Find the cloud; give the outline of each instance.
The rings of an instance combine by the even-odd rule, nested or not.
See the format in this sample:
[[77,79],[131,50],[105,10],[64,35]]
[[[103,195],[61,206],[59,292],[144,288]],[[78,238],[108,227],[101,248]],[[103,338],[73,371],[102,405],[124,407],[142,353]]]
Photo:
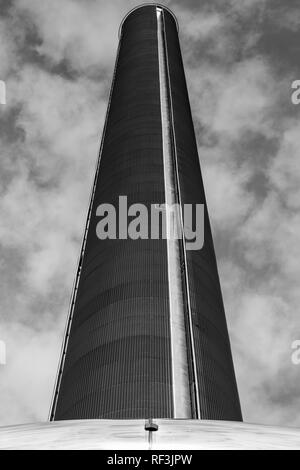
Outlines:
[[66,59],[74,69],[82,71],[88,68],[102,68],[112,64],[113,58],[111,53],[112,45],[117,45],[117,37],[110,34],[111,30],[117,31],[118,27],[116,15],[114,14],[115,8],[106,3],[104,12],[104,3],[92,1],[84,2],[68,0],[61,1],[57,0],[42,2],[35,0],[24,1],[20,0],[15,3],[16,15],[25,16],[36,30],[42,42],[34,47],[40,55],[45,56],[55,65]]
[[188,79],[190,87],[190,91],[196,99],[193,103],[195,117],[211,132],[217,133],[218,135],[225,134],[232,139],[237,140],[243,132],[249,131],[262,133],[267,137],[274,136],[272,125],[272,113],[277,97],[276,93],[278,88],[273,78],[272,73],[268,65],[262,58],[258,57],[242,61],[225,70],[217,64],[213,66],[205,63],[188,71]]
[[54,65],[66,61],[71,68],[86,75],[98,74],[113,66],[118,40],[118,30],[122,19],[130,9],[140,4],[138,0],[130,0],[126,2],[119,0],[112,2],[101,0],[54,0],[43,2],[36,0],[15,0],[15,14],[21,18],[26,20],[37,33],[39,40],[34,48],[39,55],[45,57]]
[[[32,66],[22,68],[17,76],[8,81],[7,85],[13,97],[7,108],[20,107],[15,124],[23,130],[23,141],[14,143],[8,153],[14,153],[18,156],[14,160],[6,159],[6,172],[12,164],[14,168],[11,179],[6,182],[6,190],[0,202],[2,217],[0,224],[0,240],[3,247],[14,247],[27,252],[27,261],[26,282],[30,287],[45,292],[51,291],[51,280],[59,278],[63,280],[78,247],[78,240],[82,232],[91,183],[100,141],[99,127],[103,122],[105,104],[102,99],[103,88],[85,79],[74,82],[66,80],[58,76],[53,76]],[[65,255],[65,263],[61,263],[60,254],[63,250]]]
[[244,130],[258,131],[266,133],[271,131],[267,118],[267,114],[272,103],[272,96],[269,90],[273,91],[272,84],[273,80],[268,72],[267,66],[259,59],[252,59],[244,61],[232,68],[230,75],[226,78],[220,81],[220,85],[216,91],[216,97],[217,107],[212,124],[214,131],[220,133],[225,132],[233,137]]
[[226,161],[226,149],[221,155],[215,156],[214,150],[210,150],[200,147],[199,152],[202,159],[206,161],[202,171],[210,213],[214,222],[214,228],[231,230],[243,220],[247,215],[253,204],[254,196],[247,190],[246,183],[250,180],[251,170],[245,166],[239,168],[229,164]]
[[250,270],[246,270],[233,259],[229,260],[224,257],[219,264],[222,282],[223,292],[229,323],[229,329],[234,355],[235,368],[238,380],[244,420],[250,422],[261,422],[265,424],[287,424],[291,426],[299,426],[299,418],[297,413],[293,413],[299,403],[299,397],[297,391],[299,384],[299,373],[297,367],[292,363],[291,358],[292,351],[291,346],[293,340],[299,336],[299,323],[295,314],[299,300],[291,298],[282,284],[281,274],[268,273],[264,272],[265,280],[255,270],[255,275],[249,276]]
[[299,31],[300,12],[299,7],[297,0],[291,0],[287,6],[287,4],[277,0],[275,2],[269,0],[269,7],[267,12],[267,16],[272,24],[276,26],[281,29],[288,29],[295,32]]
[[219,14],[215,12],[209,13],[196,14],[192,11],[186,10],[182,5],[178,5],[178,7],[176,10],[176,15],[180,20],[180,28],[179,26],[180,34],[184,35],[186,41],[190,39],[194,41],[202,40],[210,38],[211,39],[214,34],[218,33],[219,28],[223,27],[223,18]]
[[20,422],[20,416],[22,421],[33,422],[40,420],[46,420],[50,406],[55,376],[55,370],[59,355],[61,338],[57,333],[57,326],[52,324],[43,330],[38,330],[19,323],[4,324],[0,322],[0,336],[6,340],[6,365],[0,366],[1,379],[0,390],[1,400],[0,421],[2,425]]
[[5,80],[11,70],[16,66],[17,56],[15,42],[14,38],[9,29],[9,25],[7,24],[5,20],[0,17],[0,41],[1,45],[0,52],[0,74],[1,80]]
[[298,121],[289,120],[287,127],[283,133],[279,151],[270,168],[270,180],[271,182],[281,195],[288,207],[292,209],[299,209],[300,205],[300,167],[299,163],[300,159],[300,127]]

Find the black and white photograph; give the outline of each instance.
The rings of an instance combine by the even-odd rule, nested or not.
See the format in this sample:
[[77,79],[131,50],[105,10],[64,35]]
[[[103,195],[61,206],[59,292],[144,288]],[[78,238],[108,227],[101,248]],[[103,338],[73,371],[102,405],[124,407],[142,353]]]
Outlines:
[[162,3],[125,0],[0,0],[0,450],[100,450],[101,467],[148,468],[200,465],[199,450],[300,450],[300,1],[291,0],[166,0]]

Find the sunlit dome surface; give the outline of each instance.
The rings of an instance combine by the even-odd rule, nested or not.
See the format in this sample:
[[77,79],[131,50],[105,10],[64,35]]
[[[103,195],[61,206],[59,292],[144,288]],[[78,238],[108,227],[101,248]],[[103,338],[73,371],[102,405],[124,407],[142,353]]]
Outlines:
[[237,422],[193,420],[174,420],[158,419],[153,421],[158,426],[158,430],[150,433],[145,430],[145,420],[85,420],[61,421],[4,427],[0,428],[0,449],[98,449],[109,450],[170,449],[189,449],[193,450],[200,449],[300,449],[300,430],[293,428],[274,427]]

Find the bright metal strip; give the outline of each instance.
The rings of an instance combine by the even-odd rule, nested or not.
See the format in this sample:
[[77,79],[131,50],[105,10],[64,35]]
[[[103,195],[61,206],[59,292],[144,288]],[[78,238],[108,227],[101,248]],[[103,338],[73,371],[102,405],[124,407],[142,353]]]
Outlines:
[[[174,418],[192,418],[188,368],[188,356],[186,340],[184,304],[184,299],[181,273],[179,240],[171,235],[171,226],[170,219],[166,210],[166,220],[168,271],[169,305],[170,315],[170,330],[172,373],[172,384],[173,398]],[[170,207],[177,203],[177,194],[172,152],[172,137],[169,100],[167,72],[166,67],[166,53],[164,44],[163,15],[162,8],[156,7],[157,21],[159,72],[160,96],[162,130],[165,197],[166,207]],[[181,228],[180,221],[176,224]],[[178,218],[177,211],[174,218]]]
[[201,419],[200,402],[198,378],[196,363],[196,358],[194,340],[192,317],[191,308],[190,293],[189,278],[188,267],[184,234],[184,224],[182,210],[182,203],[178,166],[178,160],[176,142],[176,136],[174,120],[173,103],[171,89],[171,84],[169,68],[168,53],[167,41],[165,29],[164,13],[162,10],[162,16],[164,40],[166,55],[166,66],[170,101],[170,112],[172,127],[173,146],[175,158],[174,164],[175,168],[177,183],[177,189],[180,208],[180,219],[183,235],[183,241],[184,271],[186,287],[186,295],[188,307],[188,311],[189,337],[191,349],[191,355],[193,379],[193,385],[195,404],[195,412],[196,418]]

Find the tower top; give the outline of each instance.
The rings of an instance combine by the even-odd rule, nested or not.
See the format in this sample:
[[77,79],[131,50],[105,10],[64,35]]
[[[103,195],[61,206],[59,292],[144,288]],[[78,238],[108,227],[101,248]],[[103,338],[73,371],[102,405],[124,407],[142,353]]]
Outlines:
[[166,6],[159,3],[145,3],[131,9],[127,14],[126,14],[121,23],[119,28],[118,37],[120,38],[121,33],[123,26],[124,23],[131,14],[137,10],[142,8],[151,6],[154,7],[160,8],[168,12],[173,18],[176,24],[177,30],[178,32],[179,30],[179,28],[178,21],[174,13],[167,7]]

